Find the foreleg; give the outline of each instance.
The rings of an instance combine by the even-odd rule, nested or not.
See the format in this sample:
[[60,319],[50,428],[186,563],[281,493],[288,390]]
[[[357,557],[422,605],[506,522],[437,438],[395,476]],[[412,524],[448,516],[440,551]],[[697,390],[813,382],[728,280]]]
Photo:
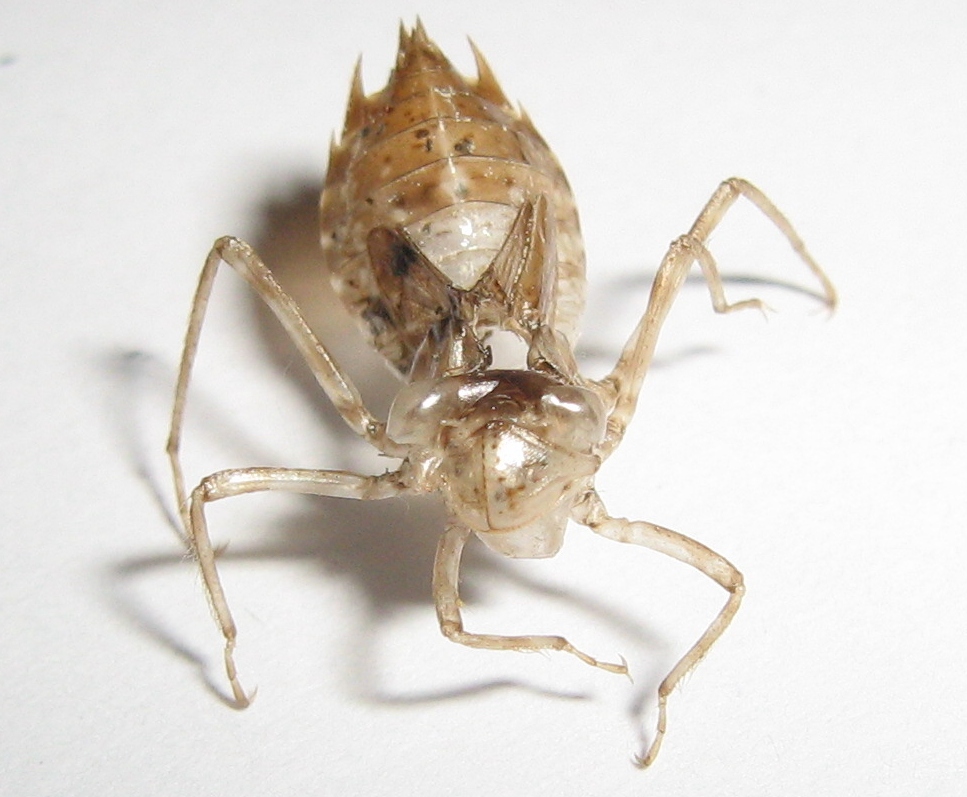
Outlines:
[[460,561],[463,549],[471,531],[465,527],[450,524],[439,541],[433,572],[433,593],[441,631],[450,640],[470,647],[497,650],[537,651],[542,650],[560,650],[571,654],[588,664],[615,673],[628,675],[626,663],[617,664],[600,661],[575,648],[565,637],[539,635],[509,636],[465,632],[461,614],[458,587]]

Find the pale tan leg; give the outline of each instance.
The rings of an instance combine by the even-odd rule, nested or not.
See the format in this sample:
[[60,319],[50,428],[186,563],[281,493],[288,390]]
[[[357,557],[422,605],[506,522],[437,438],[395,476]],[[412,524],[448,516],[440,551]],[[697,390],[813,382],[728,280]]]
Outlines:
[[673,668],[660,684],[658,691],[658,718],[656,735],[646,752],[636,760],[640,766],[647,767],[653,762],[658,753],[666,731],[666,706],[669,695],[685,675],[698,664],[725,630],[738,610],[745,591],[743,576],[730,562],[704,545],[675,531],[646,522],[611,517],[596,493],[592,491],[572,512],[572,518],[608,539],[647,547],[694,567],[715,581],[729,593],[726,604],[699,639]]
[[645,313],[629,340],[612,372],[598,383],[614,398],[614,410],[609,418],[607,436],[601,451],[603,456],[610,454],[620,441],[634,412],[643,380],[651,363],[660,330],[671,306],[693,263],[698,261],[708,286],[715,311],[721,313],[752,307],[765,309],[764,303],[757,298],[731,303],[727,302],[720,273],[713,257],[706,247],[708,237],[738,197],[743,196],[755,205],[782,233],[795,251],[821,283],[827,305],[834,309],[837,299],[834,286],[806,249],[804,243],[778,208],[755,186],[739,178],[732,178],[721,183],[696,220],[689,232],[674,241],[663,259],[655,278]]
[[392,472],[376,477],[341,471],[271,468],[250,468],[220,471],[206,477],[192,492],[189,502],[186,528],[193,551],[198,561],[212,609],[226,642],[224,653],[225,666],[234,697],[240,707],[246,707],[251,701],[239,682],[233,654],[236,643],[237,631],[217,570],[216,553],[208,533],[205,509],[207,503],[234,496],[264,491],[280,491],[334,497],[361,499],[380,499],[398,495],[406,489],[399,472]]
[[440,539],[434,564],[433,581],[433,593],[441,631],[450,640],[470,647],[497,650],[537,651],[542,650],[560,650],[574,655],[587,664],[615,673],[628,675],[627,663],[616,664],[599,661],[573,647],[564,637],[534,635],[514,636],[468,633],[464,629],[460,608],[458,585],[461,555],[466,542],[472,532],[465,527],[450,524]]
[[309,328],[294,301],[283,290],[255,252],[246,243],[230,237],[224,237],[215,242],[202,270],[192,306],[178,378],[167,449],[173,472],[180,515],[187,528],[186,489],[179,455],[187,393],[207,306],[219,265],[224,262],[240,274],[277,317],[294,342],[319,383],[349,426],[385,454],[399,456],[405,453],[385,437],[385,426],[366,409],[356,388]]

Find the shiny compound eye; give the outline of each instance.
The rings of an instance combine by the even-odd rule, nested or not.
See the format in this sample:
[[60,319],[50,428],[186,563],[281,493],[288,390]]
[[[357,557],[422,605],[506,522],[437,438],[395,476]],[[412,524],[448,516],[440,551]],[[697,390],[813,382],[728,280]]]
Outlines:
[[399,392],[390,409],[387,425],[388,435],[398,443],[413,445],[428,443],[436,438],[442,425],[463,416],[483,397],[491,393],[498,384],[497,378],[473,379],[455,377],[438,380],[425,380],[406,386]]
[[586,450],[602,440],[605,431],[607,418],[604,406],[598,397],[591,391],[583,388],[564,385],[553,385],[547,389],[541,399],[541,413],[544,423],[543,436],[549,441],[561,445],[566,445],[573,450]]

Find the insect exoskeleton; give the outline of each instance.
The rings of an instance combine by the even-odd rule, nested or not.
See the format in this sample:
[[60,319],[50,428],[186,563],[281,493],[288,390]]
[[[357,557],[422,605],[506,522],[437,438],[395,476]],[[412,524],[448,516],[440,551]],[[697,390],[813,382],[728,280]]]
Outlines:
[[[357,65],[341,142],[332,146],[329,171],[321,202],[323,250],[337,290],[376,346],[410,382],[395,400],[386,432],[394,442],[410,445],[406,463],[424,475],[423,488],[441,490],[454,517],[474,530],[493,549],[510,556],[551,556],[559,549],[571,506],[601,462],[593,450],[604,434],[605,412],[599,396],[572,383],[569,353],[583,299],[584,258],[574,201],[560,166],[528,118],[512,108],[476,47],[477,80],[468,80],[457,72],[419,25],[411,32],[401,29],[399,53],[387,87],[368,98],[364,94]],[[492,371],[488,336],[495,330],[510,331],[529,347],[532,370]]]
[[[657,732],[638,763],[652,763],[666,733],[668,695],[727,628],[744,595],[743,576],[728,560],[691,538],[657,524],[610,516],[592,484],[599,465],[619,444],[632,417],[665,318],[693,263],[700,265],[717,313],[764,305],[757,298],[730,303],[707,239],[740,196],[755,205],[779,230],[822,285],[828,306],[836,305],[834,288],[778,208],[757,187],[737,177],[722,181],[687,232],[672,243],[657,272],[646,309],[609,375],[595,381],[579,373],[573,350],[584,291],[584,255],[574,202],[560,166],[525,114],[511,107],[476,47],[477,79],[458,74],[418,23],[412,31],[401,28],[399,54],[388,84],[381,92],[365,97],[357,64],[342,139],[334,145],[321,205],[323,257],[339,295],[361,323],[365,333],[404,381],[385,422],[370,412],[349,376],[309,327],[301,310],[250,246],[229,236],[215,242],[199,278],[180,367],[168,444],[180,517],[225,641],[224,663],[237,705],[249,704],[234,663],[237,630],[221,581],[206,518],[206,504],[238,495],[272,490],[365,500],[439,491],[450,510],[433,565],[433,595],[441,631],[456,643],[492,650],[559,650],[606,671],[627,674],[627,665],[594,659],[561,636],[480,633],[464,630],[459,591],[460,560],[465,543],[474,533],[492,549],[510,557],[548,557],[559,551],[568,518],[607,539],[652,549],[700,570],[728,593],[720,612],[659,685]],[[190,493],[185,486],[180,450],[189,382],[215,275],[223,262],[239,273],[279,319],[328,397],[350,428],[384,454],[402,461],[397,469],[374,476],[340,470],[269,467],[236,468],[209,474]],[[514,367],[494,366],[492,339],[498,332],[520,343]]]
[[564,384],[543,374],[519,370],[496,370],[413,383],[400,391],[389,414],[388,433],[395,441],[411,446],[408,460],[426,474],[426,483],[441,490],[452,514],[494,550],[507,556],[533,558],[552,556],[560,549],[572,504],[588,487],[601,462],[594,450],[604,436],[606,415],[598,395],[589,390]]

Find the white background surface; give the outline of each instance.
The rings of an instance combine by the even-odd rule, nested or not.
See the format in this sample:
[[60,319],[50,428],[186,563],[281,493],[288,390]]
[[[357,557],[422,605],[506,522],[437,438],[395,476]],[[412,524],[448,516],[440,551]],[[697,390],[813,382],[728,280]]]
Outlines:
[[[0,290],[3,479],[0,602],[0,794],[669,795],[962,794],[965,787],[965,382],[967,275],[962,216],[967,205],[965,5],[953,2],[563,3],[5,2],[0,10]],[[750,593],[732,628],[670,703],[670,734],[655,768],[641,773],[629,763],[641,727],[650,735],[656,682],[719,608],[721,591],[680,565],[572,530],[563,555],[541,563],[500,563],[475,548],[463,574],[471,629],[563,633],[601,657],[628,656],[635,685],[562,657],[463,650],[440,637],[429,598],[430,565],[441,513],[425,501],[365,506],[288,497],[239,499],[211,512],[230,597],[241,627],[240,667],[260,697],[247,713],[225,706],[219,644],[197,576],[174,538],[163,448],[171,389],[191,290],[210,241],[226,232],[246,237],[278,268],[313,260],[314,204],[358,53],[369,91],[381,87],[395,52],[396,24],[417,14],[460,69],[472,69],[466,33],[482,47],[509,96],[521,99],[569,172],[583,214],[591,289],[583,351],[589,372],[602,374],[632,327],[666,243],[686,229],[719,180],[736,172],[758,183],[788,213],[840,288],[842,307],[830,321],[806,293],[733,280],[731,296],[763,295],[779,312],[716,318],[699,283],[689,284],[672,314],[632,432],[597,481],[612,511],[673,526],[714,546],[745,571]],[[189,452],[193,476],[230,464],[384,468],[350,439],[262,311],[233,279],[222,279],[200,366]],[[762,218],[744,208],[731,214],[712,244],[724,272],[813,287],[808,275]],[[384,408],[392,385],[362,357],[349,356],[373,404]],[[334,310],[322,331],[346,357],[356,334]]]

